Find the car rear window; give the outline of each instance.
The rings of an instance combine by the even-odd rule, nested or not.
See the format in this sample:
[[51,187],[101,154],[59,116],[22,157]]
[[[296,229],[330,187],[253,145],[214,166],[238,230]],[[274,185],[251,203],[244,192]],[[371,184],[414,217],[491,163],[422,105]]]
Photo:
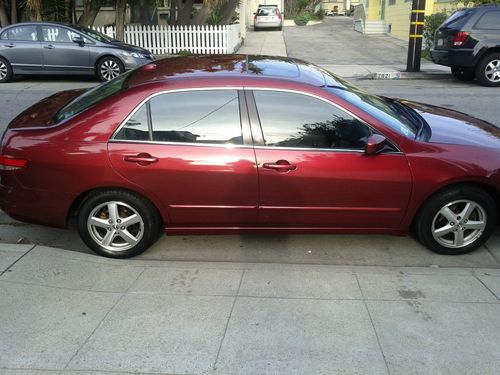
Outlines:
[[62,108],[55,116],[54,123],[58,123],[76,115],[110,97],[124,90],[128,87],[128,81],[132,71],[129,71],[112,80],[95,87],[87,91]]
[[260,8],[258,11],[258,16],[272,16],[276,15],[277,11],[277,9],[275,8]]
[[467,22],[468,18],[468,17],[472,12],[472,10],[468,9],[461,9],[463,10],[458,10],[456,11],[447,19],[445,21],[441,26],[441,27],[456,28],[460,28]]

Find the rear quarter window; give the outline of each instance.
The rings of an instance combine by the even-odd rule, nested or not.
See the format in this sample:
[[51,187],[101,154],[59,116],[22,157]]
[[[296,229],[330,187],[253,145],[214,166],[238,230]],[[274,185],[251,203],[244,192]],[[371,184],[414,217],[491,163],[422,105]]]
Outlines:
[[482,15],[481,17],[475,25],[475,28],[478,29],[496,30],[500,30],[500,10],[498,11],[489,11]]
[[445,21],[440,27],[444,27],[458,29],[462,28],[467,22],[472,14],[472,10],[468,9],[461,9],[463,10],[458,10],[455,12],[447,19]]

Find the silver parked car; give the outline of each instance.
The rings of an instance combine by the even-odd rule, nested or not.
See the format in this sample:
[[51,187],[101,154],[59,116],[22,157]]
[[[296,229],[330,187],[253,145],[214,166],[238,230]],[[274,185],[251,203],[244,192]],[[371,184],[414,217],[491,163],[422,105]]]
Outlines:
[[58,74],[71,75],[97,75],[101,80],[106,81],[113,79],[126,70],[130,70],[153,60],[152,54],[145,49],[114,40],[91,29],[75,25],[52,23],[32,22],[34,23],[19,23],[0,29],[0,83],[9,81],[13,75],[54,75]]
[[282,29],[283,21],[283,17],[279,9],[274,5],[264,5],[259,7],[256,13],[254,13],[254,31],[265,28],[277,28],[280,30]]

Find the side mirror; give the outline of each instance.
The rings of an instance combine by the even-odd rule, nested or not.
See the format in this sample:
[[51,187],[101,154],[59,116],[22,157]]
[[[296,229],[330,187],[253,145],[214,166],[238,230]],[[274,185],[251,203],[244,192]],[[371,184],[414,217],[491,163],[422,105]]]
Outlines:
[[377,134],[372,134],[368,139],[365,151],[366,156],[367,155],[374,155],[380,152],[384,147],[387,141],[387,140],[384,136]]
[[76,36],[72,38],[72,40],[75,44],[76,43],[80,45],[84,45],[85,44],[84,41],[83,37],[79,36]]

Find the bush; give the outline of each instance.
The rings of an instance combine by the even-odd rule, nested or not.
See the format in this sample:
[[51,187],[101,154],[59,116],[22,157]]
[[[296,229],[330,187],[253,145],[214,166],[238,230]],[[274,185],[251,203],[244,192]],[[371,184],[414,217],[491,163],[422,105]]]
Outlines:
[[432,14],[425,17],[424,30],[423,35],[424,37],[425,47],[428,51],[433,47],[434,41],[434,37],[435,33],[439,27],[448,17],[448,13],[444,11]]
[[315,13],[314,14],[314,19],[317,20],[323,20],[324,18],[324,10],[321,9],[319,10]]
[[188,56],[193,55],[191,54],[193,53],[188,50],[179,50],[181,51],[177,52],[177,55],[182,56]]
[[311,16],[307,13],[303,13],[301,14],[300,14],[294,18],[294,23],[299,26],[305,26],[311,20]]

